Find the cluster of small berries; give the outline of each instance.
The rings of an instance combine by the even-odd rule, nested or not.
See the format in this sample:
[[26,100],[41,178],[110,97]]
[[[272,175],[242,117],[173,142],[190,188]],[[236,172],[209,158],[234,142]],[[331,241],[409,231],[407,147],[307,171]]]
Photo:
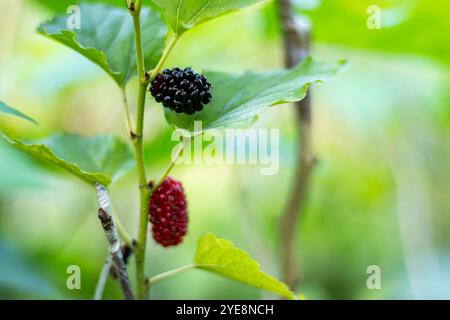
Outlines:
[[187,67],[183,69],[177,67],[172,69],[165,69],[162,73],[157,75],[151,83],[150,92],[157,102],[162,103],[164,107],[169,108],[178,113],[184,113],[190,115],[203,110],[204,106],[210,103],[212,98],[211,91],[211,84],[204,76],[193,71],[191,68]]

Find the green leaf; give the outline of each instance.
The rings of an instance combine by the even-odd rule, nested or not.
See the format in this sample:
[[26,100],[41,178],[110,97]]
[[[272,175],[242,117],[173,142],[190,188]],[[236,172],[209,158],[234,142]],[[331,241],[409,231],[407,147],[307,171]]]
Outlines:
[[264,0],[152,0],[160,9],[165,18],[172,29],[177,34],[181,34],[199,24],[231,12],[256,3],[266,1]]
[[263,73],[248,72],[242,75],[231,75],[214,72],[207,72],[206,76],[212,84],[212,91],[213,99],[210,105],[205,106],[204,110],[193,115],[179,114],[165,107],[166,120],[171,124],[179,128],[194,130],[194,121],[201,121],[203,129],[235,127],[248,127],[256,121],[259,113],[272,106],[285,103],[299,101],[305,97],[308,87],[313,83],[325,81],[331,79],[346,62],[341,61],[333,64],[320,63],[308,58],[294,69]]
[[114,136],[102,135],[88,138],[72,134],[60,134],[39,142],[33,143],[24,143],[16,139],[12,139],[4,135],[5,140],[15,147],[28,153],[35,157],[49,162],[62,168],[90,184],[97,182],[105,186],[118,179],[134,165],[133,154],[127,145]]
[[194,263],[197,268],[209,271],[255,287],[271,291],[289,299],[295,299],[294,293],[290,291],[286,284],[261,271],[258,263],[250,257],[248,253],[234,246],[233,243],[227,240],[218,238],[214,235],[209,233],[199,239],[196,255],[195,254]]
[[11,107],[0,101],[0,113],[4,113],[15,116],[20,117],[29,121],[35,124],[39,124],[34,119],[15,109]]
[[[132,17],[127,9],[123,9],[103,4],[81,4],[80,9],[80,29],[69,30],[67,26],[68,15],[57,16],[51,21],[43,24],[38,28],[38,32],[63,44],[75,50],[99,66],[105,71],[121,86],[125,86],[128,80],[137,73],[135,48]],[[141,28],[145,63],[147,69],[154,67],[159,60],[162,54],[167,29],[159,13],[149,8],[142,8],[142,24]]]

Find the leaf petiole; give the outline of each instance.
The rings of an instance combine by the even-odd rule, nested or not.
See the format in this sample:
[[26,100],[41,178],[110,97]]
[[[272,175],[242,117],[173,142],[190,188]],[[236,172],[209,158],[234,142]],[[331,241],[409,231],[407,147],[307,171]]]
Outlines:
[[159,274],[149,279],[149,282],[150,286],[156,284],[156,283],[161,281],[178,274],[188,270],[193,269],[197,267],[195,264],[190,264],[170,271]]

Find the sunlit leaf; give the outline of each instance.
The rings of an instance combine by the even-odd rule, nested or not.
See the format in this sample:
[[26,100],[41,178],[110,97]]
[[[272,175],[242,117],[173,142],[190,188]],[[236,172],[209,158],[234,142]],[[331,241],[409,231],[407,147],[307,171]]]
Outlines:
[[37,124],[37,121],[36,121],[32,118],[26,115],[20,111],[11,107],[0,101],[0,113],[4,113],[15,116],[20,117],[29,121],[33,123]]
[[201,23],[242,8],[266,0],[152,0],[158,6],[172,29],[175,33],[180,34],[192,28]]
[[25,143],[16,139],[12,139],[3,135],[7,142],[17,148],[26,152],[39,159],[47,161],[60,167],[87,182],[91,184],[98,182],[103,185],[107,186],[113,181],[118,179],[134,165],[133,155],[128,146],[116,137],[104,135],[89,138],[71,134],[57,135],[45,140],[33,143]]
[[[40,33],[61,43],[75,50],[99,66],[113,78],[120,86],[124,86],[130,78],[137,74],[136,59],[136,52],[134,38],[132,17],[126,8],[120,8],[103,4],[81,4],[80,9],[80,29],[69,30],[67,24],[69,15],[58,15],[51,21],[43,24],[37,29]],[[142,8],[142,24],[141,28],[145,63],[148,70],[156,65],[162,54],[167,29],[159,13],[149,8]]]
[[194,130],[194,121],[201,121],[203,129],[234,127],[248,127],[256,121],[259,113],[272,106],[285,103],[299,101],[305,97],[309,85],[331,79],[341,68],[345,62],[340,62],[331,64],[315,62],[309,58],[292,70],[261,73],[248,72],[242,75],[231,75],[223,73],[209,72],[205,74],[212,84],[212,92],[213,98],[210,105],[205,106],[204,110],[193,115],[178,114],[166,107],[165,111],[166,117],[169,123],[177,127],[190,130]]
[[209,271],[252,286],[276,293],[281,296],[291,299],[295,299],[295,296],[284,283],[269,275],[261,271],[259,264],[249,256],[249,254],[233,245],[233,243],[227,240],[218,238],[214,235],[209,233],[199,239],[196,255],[195,254],[194,263],[197,268]]

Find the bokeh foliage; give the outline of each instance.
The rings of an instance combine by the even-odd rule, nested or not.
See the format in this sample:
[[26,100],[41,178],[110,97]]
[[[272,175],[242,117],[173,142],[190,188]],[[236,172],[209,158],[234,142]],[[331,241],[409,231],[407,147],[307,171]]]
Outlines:
[[[316,59],[333,61],[344,58],[350,61],[350,68],[330,85],[319,86],[313,90],[315,147],[319,161],[314,176],[306,214],[301,223],[299,259],[302,277],[300,290],[311,298],[444,298],[449,296],[450,242],[450,199],[448,195],[450,176],[450,106],[448,67],[449,56],[447,3],[443,1],[367,1],[296,1],[299,14],[313,26],[313,55]],[[0,141],[0,297],[5,298],[91,298],[104,257],[106,245],[96,217],[95,196],[83,183],[54,172],[53,168],[31,159]],[[117,90],[101,71],[67,49],[51,43],[34,32],[39,22],[64,10],[75,1],[50,1],[34,0],[0,4],[0,16],[7,27],[0,28],[0,67],[0,99],[39,121],[38,127],[7,115],[0,115],[0,127],[10,135],[40,139],[55,131],[89,135],[113,132],[126,137]],[[181,248],[164,250],[151,243],[149,261],[155,274],[190,262],[198,237],[207,230],[229,239],[252,254],[269,274],[277,274],[278,217],[285,201],[292,172],[295,150],[295,124],[291,107],[278,106],[266,112],[259,122],[260,127],[281,128],[281,170],[277,176],[259,176],[259,168],[248,166],[181,166],[172,173],[184,182],[190,207],[191,221],[189,234]],[[210,69],[234,72],[251,68],[266,70],[282,65],[282,49],[274,5],[266,5],[231,15],[201,26],[183,39],[169,61],[170,65],[191,65],[199,70]],[[261,291],[196,271],[192,271],[155,286],[154,298],[261,298]],[[146,157],[151,176],[157,176],[169,158],[173,142],[161,108],[151,104],[148,109]],[[129,173],[112,188],[115,207],[130,230],[136,230],[134,173]],[[65,286],[67,265],[79,265],[82,270],[82,291],[68,291]],[[380,6],[385,25],[379,30],[369,30],[366,25],[368,5]],[[374,264],[382,268],[382,290],[368,290],[366,268]],[[117,283],[109,281],[106,294],[110,298],[121,298]],[[124,5],[122,0],[111,1],[119,6]]]

